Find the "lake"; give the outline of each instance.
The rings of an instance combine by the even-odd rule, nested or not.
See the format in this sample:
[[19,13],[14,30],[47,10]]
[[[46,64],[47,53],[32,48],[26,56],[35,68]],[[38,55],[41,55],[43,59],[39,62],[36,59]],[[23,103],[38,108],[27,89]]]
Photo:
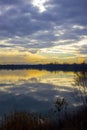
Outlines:
[[[10,113],[14,111],[28,111],[35,112],[48,113],[48,111],[52,108],[53,108],[55,102],[57,98],[64,98],[66,101],[68,105],[67,106],[69,111],[71,110],[75,110],[81,106],[83,105],[83,99],[82,90],[78,85],[74,85],[76,73],[72,72],[55,71],[53,72],[48,71],[44,70],[35,70],[32,69],[28,70],[0,70],[0,117],[6,114]],[[86,82],[87,84],[87,81]]]

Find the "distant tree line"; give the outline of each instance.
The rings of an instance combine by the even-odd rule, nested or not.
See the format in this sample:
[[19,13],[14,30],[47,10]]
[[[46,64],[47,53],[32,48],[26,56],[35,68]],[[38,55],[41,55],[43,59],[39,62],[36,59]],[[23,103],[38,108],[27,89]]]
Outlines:
[[87,71],[87,64],[85,63],[79,64],[73,63],[75,64],[55,64],[51,63],[49,64],[38,64],[34,65],[24,64],[15,64],[17,65],[12,64],[0,65],[0,69],[5,69],[9,70],[9,69],[13,70],[18,69],[35,69],[41,70],[45,69],[43,70],[54,71],[76,71],[74,72],[81,71]]

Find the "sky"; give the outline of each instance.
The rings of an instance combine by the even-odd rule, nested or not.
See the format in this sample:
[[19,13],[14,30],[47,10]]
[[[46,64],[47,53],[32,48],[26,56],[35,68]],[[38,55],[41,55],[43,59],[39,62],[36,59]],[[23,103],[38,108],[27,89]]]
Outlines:
[[80,63],[84,61],[84,59],[87,63],[87,0],[0,0],[0,64],[32,64],[55,62],[60,63]]

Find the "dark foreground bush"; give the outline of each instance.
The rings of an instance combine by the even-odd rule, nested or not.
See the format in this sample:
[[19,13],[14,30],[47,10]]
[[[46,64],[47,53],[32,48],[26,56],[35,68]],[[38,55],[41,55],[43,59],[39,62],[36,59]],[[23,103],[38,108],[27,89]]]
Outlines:
[[62,127],[63,125],[62,130],[87,130],[87,109],[83,109],[85,110],[81,110],[79,111],[75,114],[71,116],[68,115],[66,119],[63,119],[65,120],[61,123],[63,123]]
[[62,120],[57,120],[54,122],[51,121],[51,120],[44,118],[43,118],[39,115],[38,114],[34,114],[23,112],[16,112],[8,116],[4,116],[4,117],[1,122],[0,130],[87,130],[87,109],[86,109],[82,111],[80,111],[74,115],[70,116],[72,115],[68,115],[63,119],[65,120],[60,121]]
[[0,130],[48,130],[54,127],[52,125],[48,120],[49,119],[43,118],[38,114],[34,113],[20,112],[16,112],[8,116],[5,115],[1,122]]

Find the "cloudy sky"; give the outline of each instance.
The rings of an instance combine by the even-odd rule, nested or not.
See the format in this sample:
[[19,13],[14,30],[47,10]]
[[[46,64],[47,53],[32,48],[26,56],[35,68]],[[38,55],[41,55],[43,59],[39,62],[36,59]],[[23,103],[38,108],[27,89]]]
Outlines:
[[11,63],[31,63],[35,64],[38,63],[57,62],[61,62],[62,63],[66,62],[70,63],[75,62],[81,62],[87,58],[87,0],[0,0],[0,63],[4,64]]

